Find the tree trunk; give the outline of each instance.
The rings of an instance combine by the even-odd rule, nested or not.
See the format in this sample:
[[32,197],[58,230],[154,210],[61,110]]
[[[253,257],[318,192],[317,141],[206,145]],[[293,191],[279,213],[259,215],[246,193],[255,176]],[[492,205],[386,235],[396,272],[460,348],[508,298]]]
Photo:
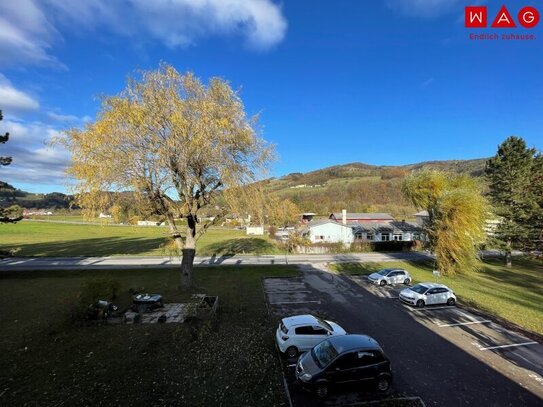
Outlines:
[[192,282],[193,264],[195,256],[196,237],[196,219],[191,215],[187,215],[187,230],[184,249],[183,247],[182,252],[181,275],[181,287],[187,288],[192,286]]
[[506,267],[512,267],[512,253],[511,248],[511,244],[510,240],[507,244],[507,247],[505,253],[505,263]]
[[195,249],[190,248],[186,248],[182,250],[181,276],[181,284],[183,288],[188,288],[192,286],[192,279],[193,265],[195,254]]

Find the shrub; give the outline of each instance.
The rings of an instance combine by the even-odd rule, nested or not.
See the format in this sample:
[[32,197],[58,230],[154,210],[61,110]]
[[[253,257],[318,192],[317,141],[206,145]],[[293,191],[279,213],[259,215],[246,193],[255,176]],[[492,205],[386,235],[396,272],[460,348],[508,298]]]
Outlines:
[[108,279],[95,279],[93,280],[88,280],[84,282],[78,295],[70,301],[68,305],[70,318],[72,322],[80,323],[89,320],[91,315],[90,307],[95,304],[100,300],[111,301],[118,297],[119,292],[120,294],[121,285],[118,280]]

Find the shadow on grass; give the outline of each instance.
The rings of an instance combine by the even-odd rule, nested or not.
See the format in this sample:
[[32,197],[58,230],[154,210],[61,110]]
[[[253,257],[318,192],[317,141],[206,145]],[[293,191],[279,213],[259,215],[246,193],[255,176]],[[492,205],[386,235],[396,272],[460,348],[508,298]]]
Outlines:
[[[158,249],[165,242],[165,238],[128,238],[120,237],[88,238],[83,238],[75,240],[61,240],[39,243],[20,244],[10,249],[19,249],[15,255],[18,256],[36,256],[57,257],[80,256],[104,256],[124,254],[127,255],[135,255],[149,252]],[[0,249],[5,248],[0,245]]]
[[260,238],[239,238],[237,239],[231,239],[213,243],[203,247],[198,253],[200,255],[214,255],[212,256],[220,255],[223,257],[230,257],[237,254],[267,254],[272,253],[275,247],[272,243]]
[[484,262],[485,266],[482,271],[486,277],[496,282],[509,284],[513,286],[522,287],[539,291],[543,289],[543,263],[534,260],[520,259],[513,259],[513,267],[510,269],[503,265],[503,261],[494,260]]

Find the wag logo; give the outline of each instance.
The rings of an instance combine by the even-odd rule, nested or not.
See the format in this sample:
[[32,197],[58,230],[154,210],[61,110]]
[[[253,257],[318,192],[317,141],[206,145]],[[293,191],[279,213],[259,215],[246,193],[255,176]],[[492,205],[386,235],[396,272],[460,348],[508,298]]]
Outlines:
[[[514,17],[504,4],[492,20],[490,28],[499,29],[513,29],[518,28],[531,29],[537,26],[540,20],[540,15],[538,10],[534,7],[530,6],[526,6],[519,9]],[[465,8],[465,28],[489,28],[489,17],[488,8],[485,6],[469,6]],[[521,33],[501,33],[501,36],[495,31],[490,34],[470,34],[470,40],[497,40],[501,38],[503,40],[536,40],[535,35],[530,33],[526,34],[523,30]]]

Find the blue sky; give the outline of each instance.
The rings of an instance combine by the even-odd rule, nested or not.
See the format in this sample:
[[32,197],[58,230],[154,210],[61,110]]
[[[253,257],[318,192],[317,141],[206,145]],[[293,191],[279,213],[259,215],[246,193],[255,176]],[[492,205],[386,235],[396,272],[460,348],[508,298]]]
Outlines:
[[[23,189],[35,192],[65,191],[63,171],[70,158],[60,147],[50,148],[43,143],[68,126],[80,126],[95,117],[99,94],[115,94],[124,88],[127,75],[137,69],[155,69],[162,60],[182,71],[192,71],[205,81],[212,76],[224,77],[240,92],[249,114],[260,112],[264,138],[276,145],[279,158],[273,169],[276,176],[350,162],[396,165],[431,160],[479,158],[494,155],[498,144],[513,133],[525,138],[530,146],[543,148],[543,21],[532,30],[469,30],[464,27],[464,5],[487,4],[490,22],[504,1],[419,0],[349,1],[321,2],[296,0],[280,2],[269,0],[138,0],[79,2],[55,0],[19,0],[15,2],[0,1],[0,106],[4,111],[0,132],[10,131],[12,139],[0,148],[1,155],[13,155],[13,164],[0,169],[0,179]],[[535,34],[535,41],[470,41],[469,33],[498,33]],[[514,17],[524,5],[534,5],[543,14],[542,2],[530,1],[505,1]]]

